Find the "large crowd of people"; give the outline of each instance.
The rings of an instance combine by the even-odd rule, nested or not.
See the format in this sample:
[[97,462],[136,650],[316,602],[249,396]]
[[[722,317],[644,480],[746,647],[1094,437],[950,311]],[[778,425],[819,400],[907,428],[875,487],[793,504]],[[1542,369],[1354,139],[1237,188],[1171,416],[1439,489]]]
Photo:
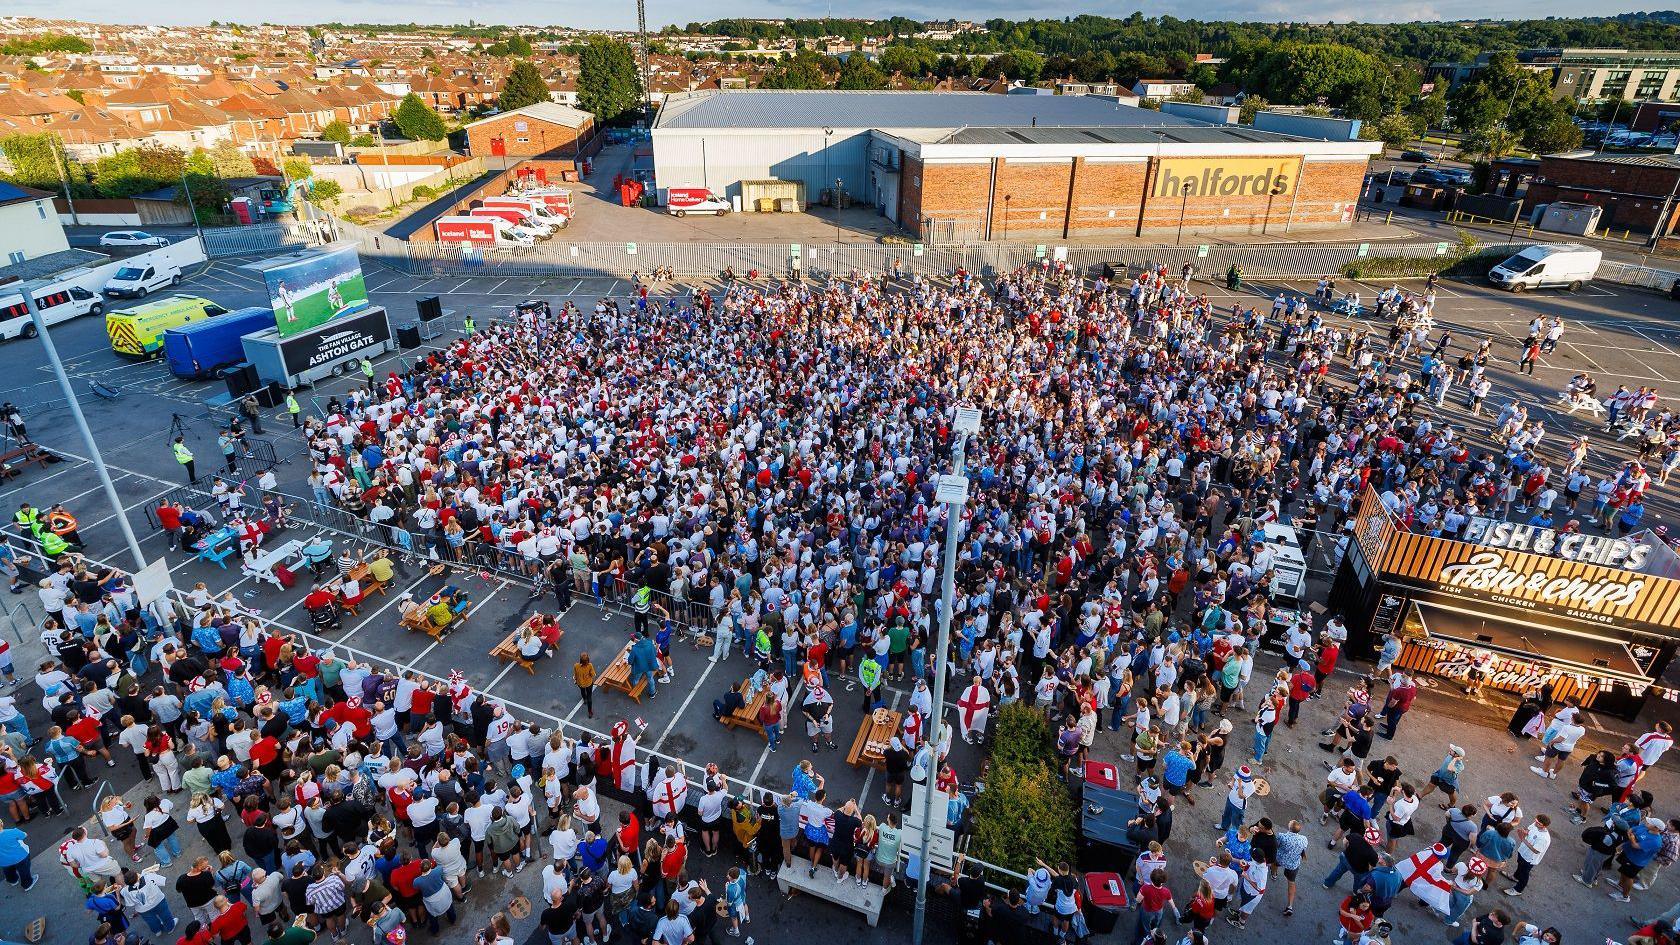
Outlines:
[[[1572,819],[1593,827],[1551,852],[1553,815],[1523,809],[1519,784],[1488,797],[1459,795],[1469,753],[1418,727],[1407,735],[1444,753],[1435,772],[1406,771],[1385,751],[1417,693],[1390,640],[1319,736],[1326,760],[1317,831],[1255,815],[1274,738],[1293,738],[1305,705],[1339,689],[1348,629],[1335,615],[1276,614],[1268,523],[1295,522],[1309,554],[1335,537],[1367,486],[1411,529],[1457,536],[1474,515],[1514,515],[1568,529],[1637,526],[1651,478],[1637,461],[1589,474],[1584,447],[1555,458],[1517,399],[1500,409],[1486,448],[1439,407],[1455,383],[1476,407],[1487,395],[1491,345],[1430,336],[1434,292],[1382,294],[1381,312],[1408,327],[1384,334],[1330,316],[1325,294],[1222,309],[1198,292],[1189,267],[1106,281],[1047,260],[989,281],[963,271],[938,281],[857,274],[823,283],[732,284],[718,294],[524,306],[343,397],[305,424],[312,498],[375,522],[393,547],[438,560],[483,562],[548,583],[560,602],[612,599],[637,614],[633,669],[655,695],[675,622],[714,637],[713,660],[745,656],[776,695],[763,718],[773,750],[792,719],[819,753],[831,740],[835,685],[906,688],[905,723],[886,751],[885,817],[829,794],[810,760],[793,765],[790,793],[765,793],[638,755],[629,725],[594,743],[531,725],[457,678],[444,683],[357,662],[204,591],[162,621],[137,607],[126,576],[87,568],[69,549],[39,586],[49,657],[29,690],[0,697],[7,814],[22,825],[127,751],[149,784],[140,803],[109,799],[98,832],[79,828],[60,844],[60,862],[86,888],[96,943],[121,943],[140,928],[187,945],[300,945],[365,924],[384,942],[441,931],[487,874],[541,869],[540,924],[555,945],[619,940],[670,944],[742,934],[751,876],[804,856],[842,882],[896,882],[906,781],[964,782],[947,757],[955,737],[985,738],[985,715],[934,713],[931,691],[947,509],[933,494],[956,442],[955,407],[979,407],[984,431],[965,445],[972,493],[961,522],[951,626],[951,688],[970,707],[1028,703],[1048,715],[1066,777],[1094,759],[1123,762],[1141,802],[1127,835],[1143,850],[1128,881],[1138,942],[1235,941],[1255,917],[1292,916],[1307,848],[1324,841],[1337,859],[1319,881],[1346,889],[1336,916],[1348,945],[1391,942],[1387,912],[1408,885],[1466,945],[1560,945],[1553,904],[1521,909],[1522,892],[1543,860],[1580,860],[1578,880],[1626,903],[1680,856],[1680,821],[1664,818],[1641,778],[1673,743],[1667,726],[1573,764],[1580,708],[1537,698],[1514,735],[1539,745],[1536,778],[1580,777]],[[976,881],[947,884],[993,942],[1088,935],[1068,864],[1041,864],[1018,891],[990,898]],[[1200,797],[1219,812],[1219,849],[1178,889],[1164,865],[1176,817]],[[188,823],[214,852],[169,883],[139,864],[182,856],[176,832]],[[689,877],[689,845],[740,857],[720,890]],[[1636,945],[1672,941],[1677,906],[1633,933]],[[476,934],[488,945],[509,945],[512,926],[501,913]],[[13,881],[19,837],[0,831],[0,861]],[[523,656],[545,654],[544,623],[520,641]],[[32,732],[21,701],[37,701],[51,724]],[[587,700],[596,670],[582,660],[573,675]],[[1096,738],[1106,729],[1125,749],[1104,757]],[[634,801],[615,821],[601,800]]]

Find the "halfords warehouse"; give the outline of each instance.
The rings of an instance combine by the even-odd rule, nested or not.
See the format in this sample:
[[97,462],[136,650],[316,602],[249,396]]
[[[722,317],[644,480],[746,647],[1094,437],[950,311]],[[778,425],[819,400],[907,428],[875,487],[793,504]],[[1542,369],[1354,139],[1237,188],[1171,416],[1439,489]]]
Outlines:
[[692,92],[667,99],[652,128],[656,180],[662,197],[672,188],[704,187],[757,210],[755,195],[799,191],[809,200],[836,184],[857,203],[871,206],[916,235],[932,240],[1141,235],[1181,229],[1187,233],[1270,232],[1337,227],[1351,223],[1369,159],[1382,148],[1378,142],[1319,139],[1204,121],[1127,106],[1104,97],[914,92],[760,91]]

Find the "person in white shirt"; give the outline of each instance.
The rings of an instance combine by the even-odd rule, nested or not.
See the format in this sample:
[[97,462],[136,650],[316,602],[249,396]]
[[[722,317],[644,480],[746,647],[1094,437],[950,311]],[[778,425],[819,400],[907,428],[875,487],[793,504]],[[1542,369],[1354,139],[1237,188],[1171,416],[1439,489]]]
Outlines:
[[1543,737],[1542,764],[1538,766],[1530,766],[1529,770],[1544,778],[1556,779],[1559,771],[1574,749],[1579,739],[1584,736],[1586,729],[1574,720],[1572,716],[1567,720],[1561,719],[1550,727]]
[[1238,872],[1231,868],[1232,856],[1228,851],[1221,851],[1217,859],[1209,863],[1201,878],[1207,883],[1215,901],[1216,908],[1222,911],[1228,907],[1230,898],[1236,889],[1240,879]]
[[1549,831],[1550,819],[1547,814],[1538,814],[1521,833],[1517,848],[1517,862],[1515,875],[1501,874],[1504,878],[1512,881],[1513,885],[1504,891],[1507,895],[1521,897],[1528,883],[1532,869],[1541,862],[1550,846],[1552,838]]
[[463,813],[463,822],[468,830],[471,856],[480,879],[484,877],[484,855],[486,844],[486,834],[494,808],[483,796]]

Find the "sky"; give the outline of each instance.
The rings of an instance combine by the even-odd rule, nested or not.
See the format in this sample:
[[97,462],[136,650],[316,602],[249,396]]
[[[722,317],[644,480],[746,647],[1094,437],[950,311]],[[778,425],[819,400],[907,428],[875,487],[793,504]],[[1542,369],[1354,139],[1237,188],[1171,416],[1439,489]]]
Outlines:
[[[839,0],[648,0],[649,28],[727,17],[807,17],[811,16],[882,17],[898,14],[920,19],[1064,17],[1078,12],[1123,17],[1138,9],[1147,15],[1167,14],[1209,20],[1375,21],[1460,19],[1477,17],[1524,18],[1582,15],[1583,7],[1568,0],[1420,0],[1373,4],[1356,0],[1210,0],[1190,11],[1181,4],[1151,0],[1143,4],[1092,3],[1075,7],[1052,0]],[[626,29],[635,27],[635,8],[631,0],[597,3],[542,0],[295,0],[231,10],[224,0],[40,0],[6,0],[7,14],[47,17],[69,17],[87,21],[158,24],[204,24],[213,19],[247,19],[299,24],[330,22],[504,23]],[[1613,1],[1591,6],[1594,16],[1667,7]]]

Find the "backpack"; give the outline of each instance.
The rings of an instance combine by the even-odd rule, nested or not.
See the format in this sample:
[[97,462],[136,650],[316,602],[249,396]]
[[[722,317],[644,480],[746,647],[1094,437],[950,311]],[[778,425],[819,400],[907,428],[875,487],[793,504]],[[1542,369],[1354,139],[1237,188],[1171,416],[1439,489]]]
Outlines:
[[297,577],[295,573],[282,564],[277,564],[272,568],[272,573],[283,589],[290,589],[294,587],[297,581]]

